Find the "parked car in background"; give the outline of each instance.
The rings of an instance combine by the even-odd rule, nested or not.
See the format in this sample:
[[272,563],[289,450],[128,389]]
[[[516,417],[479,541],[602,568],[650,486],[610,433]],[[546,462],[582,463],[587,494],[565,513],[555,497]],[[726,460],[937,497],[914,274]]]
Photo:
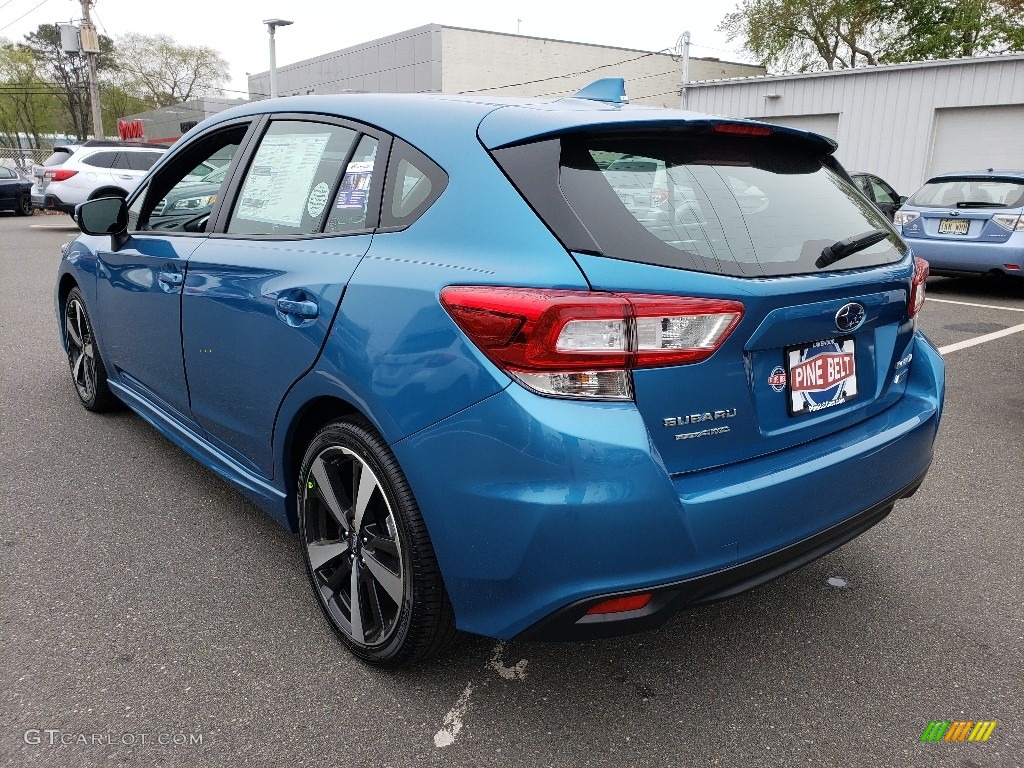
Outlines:
[[[832,155],[836,144],[812,133],[738,120],[626,104],[620,81],[603,81],[573,97],[545,103],[439,95],[359,94],[261,100],[216,114],[180,142],[129,198],[87,201],[77,212],[82,235],[65,249],[53,294],[72,385],[84,408],[102,412],[121,400],[298,535],[313,598],[349,650],[369,663],[394,667],[438,654],[458,629],[505,639],[586,639],[652,628],[682,608],[736,595],[817,558],[870,528],[919,487],[931,463],[944,397],[943,359],[917,329],[928,272],[880,212],[863,202]],[[184,182],[198,163],[216,156],[231,159],[220,186]],[[178,204],[194,215],[171,221],[167,208]]]
[[94,140],[79,144],[56,145],[52,154],[40,165],[34,167],[35,184],[32,189],[32,204],[35,209],[57,210],[73,214],[78,203],[101,197],[125,197],[132,192],[149,169],[167,150],[166,145],[150,144],[127,144],[113,141]]
[[32,183],[17,171],[5,166],[0,166],[0,211],[13,211],[19,215],[28,215],[32,213],[31,193]]
[[981,172],[949,173],[929,179],[896,213],[895,222],[916,254],[928,260],[934,273],[989,273],[1024,277],[1024,171],[1000,171],[989,169]]
[[888,218],[892,222],[897,209],[906,202],[907,198],[897,194],[893,187],[876,175],[864,172],[853,172],[851,176],[859,188]]

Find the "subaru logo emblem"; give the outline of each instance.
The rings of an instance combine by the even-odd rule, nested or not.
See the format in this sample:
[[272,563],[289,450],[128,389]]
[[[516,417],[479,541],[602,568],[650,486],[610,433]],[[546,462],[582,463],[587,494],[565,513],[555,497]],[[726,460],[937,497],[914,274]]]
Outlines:
[[866,315],[866,309],[859,303],[852,302],[846,304],[838,310],[835,316],[835,324],[837,329],[842,332],[851,332],[857,329],[864,322]]

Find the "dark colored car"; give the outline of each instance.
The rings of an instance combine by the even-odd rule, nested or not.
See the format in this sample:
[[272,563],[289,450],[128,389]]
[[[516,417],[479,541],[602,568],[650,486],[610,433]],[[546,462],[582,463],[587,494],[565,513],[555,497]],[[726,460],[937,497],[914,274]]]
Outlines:
[[32,182],[22,176],[16,170],[0,165],[0,211],[13,211],[19,215],[31,215],[33,210],[31,196]]
[[[625,104],[621,80],[550,102],[419,94],[360,94],[263,100],[221,112],[182,137],[127,200],[95,199],[77,208],[82,235],[64,250],[54,296],[73,386],[84,407],[100,412],[120,400],[297,534],[313,597],[352,653],[380,666],[410,663],[439,652],[457,629],[504,639],[586,639],[652,628],[682,608],[736,595],[817,558],[870,528],[919,487],[930,465],[944,397],[943,359],[917,328],[928,271],[879,211],[862,198],[834,157],[835,142],[797,129]],[[217,190],[185,180],[197,164],[213,156],[230,163]],[[167,219],[168,200],[193,216]]]
[[875,175],[864,172],[853,172],[851,176],[860,190],[886,215],[891,223],[894,219],[895,211],[906,202],[907,198],[898,194],[887,182]]

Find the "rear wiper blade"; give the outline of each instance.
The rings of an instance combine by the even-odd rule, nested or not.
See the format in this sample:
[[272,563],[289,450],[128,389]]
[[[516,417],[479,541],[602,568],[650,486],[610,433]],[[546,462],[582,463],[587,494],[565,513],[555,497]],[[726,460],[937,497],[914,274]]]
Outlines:
[[830,246],[825,247],[816,261],[815,266],[820,269],[830,265],[850,255],[865,249],[881,241],[889,236],[890,232],[880,229],[875,229],[837,242]]

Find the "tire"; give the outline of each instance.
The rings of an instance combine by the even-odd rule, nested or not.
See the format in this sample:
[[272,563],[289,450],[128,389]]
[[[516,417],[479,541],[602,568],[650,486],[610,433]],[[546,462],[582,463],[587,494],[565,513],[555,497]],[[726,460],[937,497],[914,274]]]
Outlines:
[[20,196],[15,211],[16,215],[23,216],[30,216],[33,212],[31,193],[27,191]]
[[449,645],[455,635],[454,617],[426,527],[401,468],[385,442],[365,420],[359,417],[332,421],[319,431],[306,451],[299,476],[297,496],[300,539],[308,577],[320,607],[347,648],[366,663],[381,667],[403,667],[436,655]]
[[64,321],[63,332],[65,348],[68,358],[72,382],[82,404],[86,409],[95,412],[105,412],[115,409],[119,402],[108,387],[106,369],[95,341],[95,336],[80,289],[74,288],[69,293],[64,305],[63,316]]

